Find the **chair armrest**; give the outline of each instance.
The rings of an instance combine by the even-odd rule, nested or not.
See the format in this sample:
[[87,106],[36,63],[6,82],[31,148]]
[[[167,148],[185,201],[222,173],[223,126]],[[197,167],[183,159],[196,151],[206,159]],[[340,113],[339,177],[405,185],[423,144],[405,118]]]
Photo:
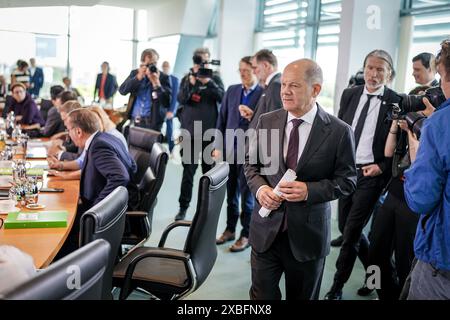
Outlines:
[[163,248],[167,239],[169,232],[173,229],[177,227],[183,226],[184,227],[190,227],[192,223],[191,221],[184,220],[180,220],[172,223],[168,226],[166,228],[163,232],[160,239],[158,246],[159,248]]
[[133,217],[140,217],[144,218],[148,216],[148,213],[143,211],[127,211],[126,214],[126,216]]
[[151,257],[171,259],[183,261],[186,265],[190,259],[190,255],[182,251],[173,249],[142,247],[139,254],[131,260],[127,267],[126,273],[123,281],[123,285],[121,289],[119,299],[122,300],[126,299],[130,293],[131,282],[132,280],[133,274],[139,262],[147,258]]

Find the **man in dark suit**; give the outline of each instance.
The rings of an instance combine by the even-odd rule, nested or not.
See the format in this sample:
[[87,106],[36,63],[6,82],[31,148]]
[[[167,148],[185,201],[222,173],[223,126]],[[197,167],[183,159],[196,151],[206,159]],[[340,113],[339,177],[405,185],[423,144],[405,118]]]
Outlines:
[[[216,137],[216,142],[224,143],[225,159],[230,165],[230,171],[227,183],[227,226],[224,232],[220,235],[216,241],[218,245],[235,239],[235,231],[237,223],[240,217],[242,228],[240,236],[236,242],[230,248],[230,252],[237,252],[245,250],[248,246],[249,228],[250,220],[254,205],[254,198],[249,189],[244,175],[242,159],[240,162],[239,157],[245,153],[240,150],[240,147],[245,145],[243,140],[239,141],[239,135],[247,130],[250,122],[242,116],[239,109],[246,108],[255,109],[263,90],[258,84],[255,76],[252,72],[251,57],[248,56],[241,59],[239,66],[239,70],[242,83],[230,86],[224,96],[218,118],[217,123],[217,128],[222,137]],[[227,140],[227,131],[233,130],[236,135]],[[215,157],[219,158],[220,154],[223,150],[215,150]],[[239,197],[241,200],[241,212],[239,209]]]
[[69,114],[65,122],[71,139],[80,149],[84,149],[86,153],[82,168],[80,184],[80,197],[75,221],[69,236],[64,246],[65,247],[61,254],[66,254],[77,247],[77,243],[79,228],[79,220],[82,214],[93,206],[97,204],[119,186],[123,186],[127,188],[129,193],[129,207],[134,208],[138,200],[137,188],[134,176],[137,170],[136,164],[121,141],[116,137],[109,134],[100,132],[100,124],[98,118],[94,113],[86,109],[76,109]]
[[171,99],[171,89],[169,77],[163,73],[159,71],[156,67],[159,57],[157,51],[153,49],[145,49],[141,55],[141,64],[138,69],[131,71],[130,75],[120,86],[119,91],[122,95],[126,95],[130,93],[126,114],[126,118],[132,120],[132,123],[138,126],[160,131],[165,119],[166,113],[170,105]]
[[280,97],[281,81],[280,83],[281,73],[277,72],[278,65],[277,58],[270,50],[262,49],[255,54],[252,58],[252,66],[254,73],[260,82],[260,85],[265,89],[258,103],[255,111],[251,110],[247,110],[248,115],[248,119],[251,119],[250,128],[255,128],[260,116],[265,113],[282,108],[281,95]]
[[177,98],[179,87],[179,80],[177,77],[170,73],[170,65],[168,61],[164,61],[162,65],[163,72],[169,76],[171,85],[172,93],[170,107],[166,113],[166,137],[168,144],[170,153],[173,151],[175,145],[173,137],[173,119],[177,109]]
[[[350,126],[325,112],[315,101],[320,92],[323,80],[322,70],[313,60],[303,59],[289,64],[283,72],[281,93],[283,105],[283,109],[264,114],[259,118],[255,135],[250,139],[246,156],[244,170],[250,188],[257,198],[257,203],[253,212],[250,227],[252,282],[250,293],[251,299],[280,299],[279,279],[285,273],[287,299],[318,299],[326,255],[330,252],[330,218],[331,214],[330,201],[352,193],[356,184],[356,173],[353,135]],[[280,183],[279,194],[274,192],[274,188],[288,169],[294,170],[297,176],[296,181]],[[261,206],[272,211],[265,219],[259,213]]]
[[51,100],[41,99],[41,106],[40,111],[45,121],[45,126],[41,130],[41,134],[45,137],[50,137],[54,135],[65,131],[65,127],[57,108],[61,105],[61,100],[59,95],[64,92],[64,88],[59,85],[55,85],[50,88],[50,92]]
[[434,87],[439,85],[439,82],[435,79],[436,73],[435,61],[435,57],[432,53],[424,52],[417,55],[412,59],[413,67],[413,75],[417,84],[421,86],[427,86]]
[[98,74],[97,76],[94,93],[94,101],[98,93],[98,102],[112,105],[113,101],[113,97],[116,92],[118,88],[117,80],[115,76],[109,73],[110,69],[109,63],[105,61],[101,66],[102,73]]
[[29,92],[32,96],[33,97],[38,97],[41,89],[43,87],[44,81],[44,76],[42,68],[36,66],[36,62],[34,58],[31,58],[30,61],[30,85]]
[[[391,121],[387,121],[388,114],[391,110],[390,104],[399,102],[399,98],[395,92],[385,86],[392,80],[394,72],[392,59],[388,53],[383,50],[374,50],[367,55],[364,61],[364,73],[365,85],[357,86],[343,91],[338,117],[353,127],[355,137],[357,173],[358,173],[357,188],[354,193],[339,200],[338,207],[338,224],[343,237],[343,241],[339,256],[336,263],[336,271],[333,284],[325,299],[332,300],[342,299],[342,288],[350,276],[357,256],[367,270],[368,264],[368,252],[369,242],[363,233],[363,229],[367,223],[374,209],[376,203],[391,174],[391,158],[386,158],[384,152]],[[361,295],[367,295],[371,291],[364,285],[357,293]]]

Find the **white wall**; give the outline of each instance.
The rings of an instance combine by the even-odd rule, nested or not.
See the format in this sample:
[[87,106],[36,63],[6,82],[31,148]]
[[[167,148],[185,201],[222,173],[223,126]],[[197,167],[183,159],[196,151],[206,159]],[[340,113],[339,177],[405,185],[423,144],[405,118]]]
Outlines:
[[254,54],[254,31],[257,7],[257,0],[222,0],[218,34],[219,42],[219,54],[222,64],[220,69],[223,82],[227,86],[240,82],[240,78],[238,72],[238,63],[242,57]]

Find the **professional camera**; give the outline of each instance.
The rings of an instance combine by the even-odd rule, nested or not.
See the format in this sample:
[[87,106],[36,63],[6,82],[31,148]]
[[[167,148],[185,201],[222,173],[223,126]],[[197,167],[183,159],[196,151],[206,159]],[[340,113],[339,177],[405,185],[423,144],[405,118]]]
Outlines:
[[440,106],[446,99],[440,87],[432,87],[425,91],[425,95],[415,95],[397,94],[398,97],[400,97],[400,103],[391,105],[391,113],[388,118],[390,120],[402,120],[406,119],[406,115],[409,113],[422,110],[425,110],[426,107],[422,100],[425,96],[432,105],[436,108]]
[[405,115],[405,119],[407,123],[409,128],[416,136],[419,140],[421,133],[421,129],[423,125],[424,121],[427,117],[424,115],[420,113],[414,112],[410,112]]
[[198,78],[211,78],[213,75],[213,70],[209,68],[204,67],[209,64],[213,65],[220,66],[221,63],[220,60],[203,61],[203,58],[199,55],[195,55],[194,54],[193,59],[194,64],[201,66],[200,67],[197,73],[193,72],[193,70],[191,67],[190,74]]
[[363,70],[359,70],[355,75],[352,75],[349,81],[348,88],[351,88],[360,85],[364,85],[365,83]]
[[158,71],[157,67],[155,66],[157,65],[152,64],[148,64],[147,66],[149,69],[151,73],[157,73]]

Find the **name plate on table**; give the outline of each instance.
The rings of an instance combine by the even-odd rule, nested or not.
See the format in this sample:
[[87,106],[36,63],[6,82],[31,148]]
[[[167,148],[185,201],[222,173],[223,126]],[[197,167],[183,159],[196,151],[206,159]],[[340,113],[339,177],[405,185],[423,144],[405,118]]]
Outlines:
[[35,228],[54,228],[67,227],[67,223],[68,211],[42,211],[35,213],[27,212],[9,213],[4,223],[5,229],[12,229]]

